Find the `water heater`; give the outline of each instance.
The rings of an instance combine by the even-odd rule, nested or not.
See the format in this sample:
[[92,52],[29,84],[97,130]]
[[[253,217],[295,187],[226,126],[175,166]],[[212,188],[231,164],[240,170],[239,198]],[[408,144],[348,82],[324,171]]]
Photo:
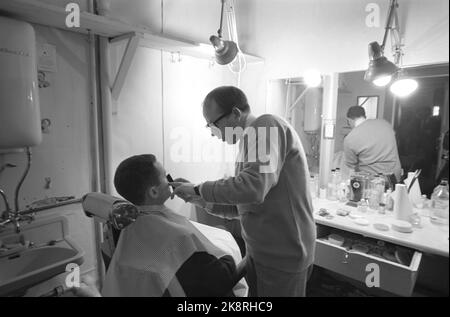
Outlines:
[[36,47],[34,30],[30,24],[23,22],[0,16],[0,149],[9,149],[26,147],[36,145],[40,143],[42,139],[40,119],[40,113],[37,76],[36,58]]

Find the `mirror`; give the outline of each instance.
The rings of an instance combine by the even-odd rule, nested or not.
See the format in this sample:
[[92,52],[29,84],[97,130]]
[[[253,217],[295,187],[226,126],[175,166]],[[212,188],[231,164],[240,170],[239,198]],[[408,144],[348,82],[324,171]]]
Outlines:
[[268,98],[267,103],[268,107],[268,112],[279,116],[285,119],[294,127],[300,138],[307,158],[309,169],[311,175],[318,175],[319,171],[320,155],[320,145],[322,121],[322,101],[323,89],[321,86],[317,87],[308,87],[300,76],[295,78],[279,79],[269,81],[268,90]]
[[361,105],[365,108],[368,119],[383,119],[389,122],[395,130],[399,155],[404,177],[409,172],[422,169],[419,180],[423,194],[430,195],[439,180],[439,174],[445,164],[444,151],[442,144],[442,140],[449,127],[448,118],[449,105],[448,98],[449,89],[448,82],[448,64],[438,64],[434,65],[426,65],[406,68],[407,75],[418,80],[419,87],[412,95],[402,98],[396,98],[387,87],[377,87],[364,81],[364,71],[339,73],[339,87],[336,120],[336,134],[333,163],[333,169],[344,164],[343,149],[344,138],[351,130],[346,115],[348,108],[355,105]]
[[321,135],[322,129],[323,87],[322,85],[315,87],[308,86],[303,77],[297,77],[293,78],[279,79],[269,81],[267,92],[267,112],[277,115],[285,119],[291,124],[298,134],[304,149],[311,177],[311,185],[310,187],[313,198],[317,196],[319,192],[320,177]]

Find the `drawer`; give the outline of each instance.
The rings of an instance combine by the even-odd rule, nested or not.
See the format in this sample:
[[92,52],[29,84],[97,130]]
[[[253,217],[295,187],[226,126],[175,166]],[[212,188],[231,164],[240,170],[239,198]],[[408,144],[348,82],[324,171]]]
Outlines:
[[[380,289],[402,296],[411,296],[415,285],[422,256],[420,252],[415,251],[408,266],[372,255],[345,248],[334,244],[326,240],[321,240],[319,235],[316,245],[315,265],[322,267],[365,284],[366,280],[370,274],[374,272],[368,264],[377,264],[379,268],[379,275]],[[366,286],[368,291],[371,290]]]

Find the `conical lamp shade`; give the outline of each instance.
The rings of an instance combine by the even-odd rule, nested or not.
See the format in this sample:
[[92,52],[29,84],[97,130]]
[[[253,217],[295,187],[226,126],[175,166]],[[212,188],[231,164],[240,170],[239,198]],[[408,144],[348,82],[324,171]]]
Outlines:
[[[373,82],[380,79],[385,78],[391,78],[396,73],[398,69],[396,65],[388,60],[387,58],[383,56],[380,45],[376,42],[369,43],[369,52],[370,60],[369,67],[365,74],[364,78],[366,81]],[[385,86],[391,81],[389,80],[384,83]]]
[[218,37],[214,35],[210,37],[210,41],[214,47],[215,49],[215,54],[216,62],[221,65],[226,65],[232,62],[236,57],[238,53],[238,49],[236,44],[232,41],[225,41]]
[[407,97],[409,96],[417,90],[418,86],[418,81],[413,78],[408,77],[407,72],[406,70],[402,69],[397,73],[397,77],[393,83],[390,87],[390,91],[396,96],[400,98]]

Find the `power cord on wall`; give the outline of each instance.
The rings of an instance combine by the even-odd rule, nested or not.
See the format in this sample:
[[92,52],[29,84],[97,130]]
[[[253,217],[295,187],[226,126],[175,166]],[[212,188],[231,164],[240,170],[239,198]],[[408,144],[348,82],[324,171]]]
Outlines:
[[235,0],[229,0],[229,5],[226,11],[226,15],[228,30],[229,39],[236,43],[238,49],[238,53],[234,61],[228,65],[229,70],[233,73],[237,74],[237,85],[240,89],[241,81],[241,74],[245,71],[247,64],[245,57],[242,52],[240,48],[239,43],[237,29],[236,16],[234,8],[235,6]]

